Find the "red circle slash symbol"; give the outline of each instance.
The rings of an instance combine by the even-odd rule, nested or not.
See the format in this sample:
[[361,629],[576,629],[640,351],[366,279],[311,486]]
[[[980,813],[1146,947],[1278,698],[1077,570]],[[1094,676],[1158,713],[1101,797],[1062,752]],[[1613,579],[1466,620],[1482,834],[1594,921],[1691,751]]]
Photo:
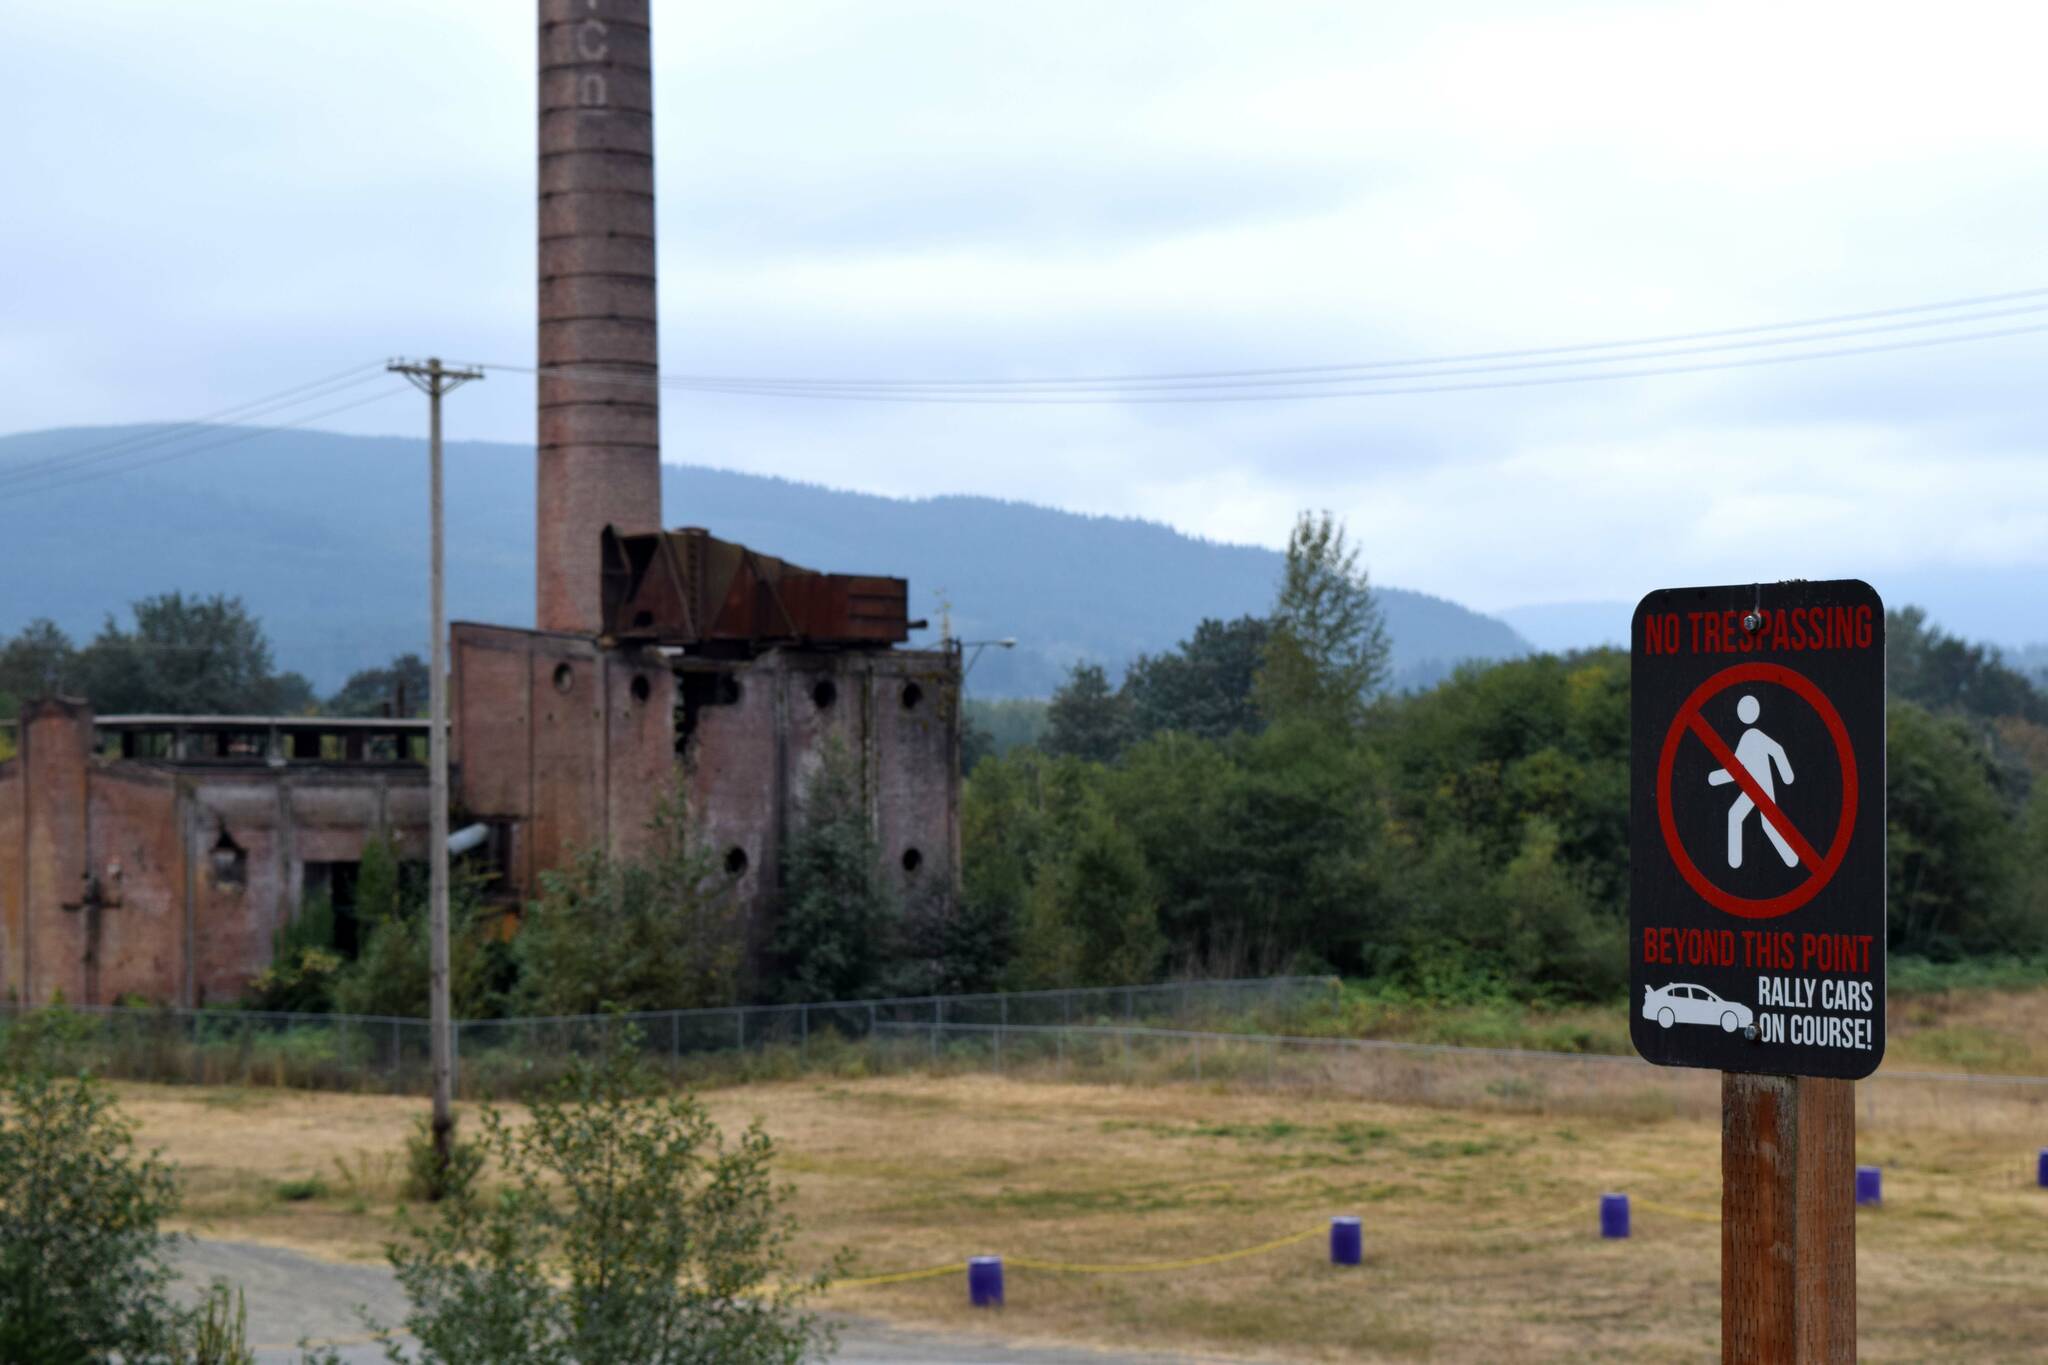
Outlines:
[[[1681,875],[1704,900],[1730,914],[1753,919],[1776,918],[1804,906],[1825,887],[1841,865],[1851,837],[1858,800],[1858,772],[1847,729],[1833,704],[1811,680],[1788,667],[1761,662],[1735,665],[1708,678],[1679,707],[1663,744],[1657,779],[1658,811],[1665,843]],[[1816,850],[1701,715],[1702,704],[1729,687],[1756,682],[1777,684],[1793,692],[1814,708],[1833,739],[1841,767],[1841,809],[1837,828],[1825,855]],[[1673,806],[1673,767],[1683,736],[1694,734],[1755,806],[1758,813],[1793,849],[1807,878],[1788,892],[1764,899],[1738,896],[1713,883],[1692,860],[1678,835]]]

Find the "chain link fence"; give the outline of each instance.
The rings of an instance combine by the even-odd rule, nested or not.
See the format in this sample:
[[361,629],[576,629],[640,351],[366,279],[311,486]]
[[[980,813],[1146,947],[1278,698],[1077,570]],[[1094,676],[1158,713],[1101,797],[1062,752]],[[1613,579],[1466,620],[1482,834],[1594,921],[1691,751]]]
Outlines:
[[[1201,1083],[1406,1105],[1654,1119],[1673,1116],[1709,1120],[1720,1115],[1719,1073],[1651,1066],[1634,1057],[1303,1036],[1288,1032],[1337,990],[1330,978],[1288,977],[1131,987],[463,1022],[456,1025],[456,1087],[463,1098],[515,1098],[532,1092],[630,1026],[646,1056],[681,1084],[780,1078],[820,1072],[842,1075],[981,1072],[1076,1083]],[[432,1084],[428,1024],[418,1018],[114,1007],[0,1008],[0,1056],[32,1046],[54,1047],[65,1063],[119,1079],[210,1085],[263,1085],[423,1095]],[[1862,1128],[2029,1133],[2048,1141],[2048,1077],[1922,1072],[1892,1066],[1856,1086]]]
[[[1274,1028],[1337,990],[1330,977],[1281,977],[1117,987],[627,1013],[615,1015],[456,1021],[454,1029],[457,1092],[467,1098],[514,1096],[554,1078],[573,1059],[594,1054],[624,1026],[635,1030],[641,1050],[683,1080],[792,1074],[815,1061],[837,1063],[897,1027],[1175,1026],[1257,1021]],[[114,1006],[35,1009],[0,1004],[0,1051],[34,1044],[57,1048],[66,1063],[120,1079],[213,1085],[272,1085],[389,1093],[424,1093],[431,1085],[429,1024],[420,1018]]]

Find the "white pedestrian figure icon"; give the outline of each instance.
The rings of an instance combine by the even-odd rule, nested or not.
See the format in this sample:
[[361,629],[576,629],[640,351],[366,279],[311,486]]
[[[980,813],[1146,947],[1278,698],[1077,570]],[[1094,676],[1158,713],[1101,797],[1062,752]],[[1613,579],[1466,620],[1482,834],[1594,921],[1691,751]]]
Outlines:
[[[1793,772],[1784,748],[1754,725],[1760,714],[1760,704],[1753,695],[1741,696],[1736,714],[1747,728],[1735,747],[1735,758],[1767,796],[1776,801],[1773,765],[1786,784],[1794,783]],[[1728,866],[1739,869],[1743,864],[1745,822],[1757,806],[1746,792],[1731,807],[1728,818]],[[1769,820],[1758,819],[1787,868],[1797,865],[1799,856]],[[1736,780],[1724,767],[1709,773],[1708,782],[1713,786],[1728,785]]]

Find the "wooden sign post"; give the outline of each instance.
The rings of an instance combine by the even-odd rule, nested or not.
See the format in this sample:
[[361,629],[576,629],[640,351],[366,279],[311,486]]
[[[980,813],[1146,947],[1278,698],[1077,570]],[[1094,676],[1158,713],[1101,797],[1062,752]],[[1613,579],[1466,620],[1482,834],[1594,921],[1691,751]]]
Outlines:
[[1870,1075],[1884,1056],[1886,1007],[1884,609],[1876,593],[1862,582],[1793,582],[1663,590],[1644,597],[1633,623],[1631,683],[1631,1038],[1646,1061],[1723,1072],[1722,1355],[1726,1365],[1851,1365],[1856,1355],[1854,1080]]
[[1857,1359],[1853,1081],[1729,1072],[1723,1074],[1722,1195],[1722,1358],[1725,1365],[1844,1365]]

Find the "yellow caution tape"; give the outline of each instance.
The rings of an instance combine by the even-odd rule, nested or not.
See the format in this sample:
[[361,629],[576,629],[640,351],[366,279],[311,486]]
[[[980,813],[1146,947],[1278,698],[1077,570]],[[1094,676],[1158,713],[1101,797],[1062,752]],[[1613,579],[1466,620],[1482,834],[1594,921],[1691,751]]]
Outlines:
[[1136,1264],[1099,1264],[1071,1263],[1020,1258],[1006,1261],[1006,1265],[1023,1269],[1078,1274],[1149,1273],[1193,1268],[1224,1263],[1268,1252],[1299,1243],[1324,1233],[1326,1228],[1319,1226],[1262,1244],[1237,1250],[1198,1257]]
[[967,1268],[966,1261],[958,1261],[939,1266],[860,1277],[838,1278],[830,1282],[830,1288],[870,1286],[909,1282],[964,1272]]
[[[1072,1274],[1109,1274],[1152,1273],[1214,1265],[1265,1253],[1308,1240],[1325,1232],[1321,1226],[1251,1247],[1198,1257],[1152,1262],[1124,1264],[1075,1263],[1027,1258],[1004,1258],[1005,1268]],[[871,1276],[834,1279],[831,1287],[859,1287],[907,1282],[966,1272],[967,1262],[957,1261],[948,1264]]]
[[[1281,1249],[1322,1235],[1326,1229],[1318,1226],[1250,1247],[1198,1257],[1127,1264],[1084,1263],[1025,1258],[1003,1258],[1006,1269],[1089,1275],[1155,1273],[1216,1265]],[[1575,1209],[1529,1223],[1460,1229],[1463,1235],[1478,1237],[1511,1237],[1546,1230],[1582,1219],[1592,1223],[1592,1211]],[[965,1272],[968,1264],[963,1260],[943,1265],[879,1275],[833,1280],[833,1287],[859,1287],[909,1282]],[[1720,1216],[1639,1200],[1633,1206],[1652,1213],[1716,1225]],[[1442,1236],[1441,1228],[1432,1237]]]
[[[1318,1226],[1254,1246],[1197,1257],[1124,1264],[1066,1262],[1031,1258],[1003,1258],[1006,1269],[1089,1275],[1156,1273],[1217,1265],[1274,1251],[1323,1235],[1326,1227]],[[839,1278],[831,1281],[831,1288],[856,1288],[913,1282],[966,1272],[969,1264],[963,1260],[928,1267],[867,1276]],[[1463,1229],[1465,1235],[1485,1237],[1515,1236],[1544,1230],[1584,1218],[1591,1222],[1591,1212],[1576,1209],[1530,1223]],[[1638,1200],[1633,1205],[1645,1211],[1717,1226],[1720,1216]]]

